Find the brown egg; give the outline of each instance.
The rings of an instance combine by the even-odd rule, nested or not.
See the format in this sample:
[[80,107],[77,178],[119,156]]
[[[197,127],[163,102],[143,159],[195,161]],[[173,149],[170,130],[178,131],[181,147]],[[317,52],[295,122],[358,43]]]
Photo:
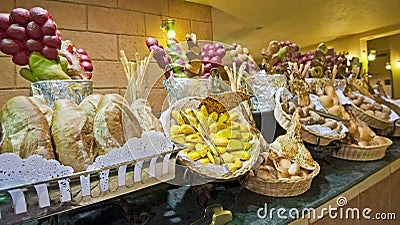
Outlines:
[[278,173],[278,178],[290,178],[290,174],[289,174],[287,169],[285,168],[279,168]]
[[300,174],[300,167],[298,163],[294,162],[295,163],[292,163],[288,170],[289,175],[294,176],[298,176],[296,175]]
[[287,159],[283,158],[280,158],[279,163],[278,163],[280,168],[282,168],[289,169],[289,168],[291,165],[291,161]]

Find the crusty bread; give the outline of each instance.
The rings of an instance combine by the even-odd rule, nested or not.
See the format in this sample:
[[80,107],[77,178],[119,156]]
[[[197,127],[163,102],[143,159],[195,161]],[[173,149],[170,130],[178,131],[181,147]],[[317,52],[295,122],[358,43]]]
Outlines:
[[33,154],[41,155],[48,159],[54,159],[54,154],[52,146],[50,131],[50,127],[46,119],[38,107],[33,103],[29,97],[23,96],[17,96],[7,101],[2,107],[0,118],[0,123],[2,124],[3,136],[1,145],[2,152],[12,152],[18,155],[22,158],[25,158]]
[[85,111],[91,120],[95,120],[94,119],[96,113],[96,110],[100,100],[103,95],[101,94],[92,94],[83,99],[83,100],[79,105],[83,111]]
[[125,143],[126,139],[133,137],[140,137],[142,132],[139,123],[127,104],[125,100],[121,95],[115,94],[107,94],[102,97],[99,102],[94,120],[94,135],[96,143],[99,148],[99,155],[105,154],[112,149],[120,147]]
[[45,101],[36,97],[29,97],[32,102],[37,106],[48,122],[48,123],[51,128],[51,123],[53,111],[49,106],[48,107]]
[[61,99],[54,102],[54,107],[51,132],[59,161],[64,165],[71,166],[75,172],[84,171],[94,160],[95,155],[93,148],[94,139],[93,136],[93,124],[88,116],[78,105],[67,99]]

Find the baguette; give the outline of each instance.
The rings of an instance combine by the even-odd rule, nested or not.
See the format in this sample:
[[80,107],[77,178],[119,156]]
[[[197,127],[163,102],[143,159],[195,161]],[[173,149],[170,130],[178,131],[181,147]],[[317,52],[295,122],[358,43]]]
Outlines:
[[84,171],[94,161],[95,155],[93,147],[94,140],[93,133],[93,123],[88,116],[78,105],[67,99],[59,99],[54,104],[51,132],[59,161],[64,165],[71,166],[75,172]]
[[17,154],[22,158],[26,158],[34,154],[40,155],[47,159],[54,159],[55,157],[52,146],[49,123],[43,115],[39,108],[35,105],[29,97],[23,96],[17,96],[7,101],[2,107],[0,118],[0,122],[2,125],[2,139],[1,148],[3,153],[10,152]]

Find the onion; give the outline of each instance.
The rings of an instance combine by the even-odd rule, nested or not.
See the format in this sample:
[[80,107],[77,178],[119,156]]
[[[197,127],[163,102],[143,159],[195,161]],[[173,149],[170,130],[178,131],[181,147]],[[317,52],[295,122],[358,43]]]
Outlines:
[[26,50],[28,50],[30,52],[36,51],[40,51],[42,50],[44,46],[43,45],[40,41],[33,39],[29,39],[25,41],[24,40],[23,44]]
[[8,28],[11,23],[10,19],[10,15],[7,13],[0,13],[0,29],[5,30]]
[[22,41],[26,38],[25,29],[25,28],[17,24],[11,24],[7,30],[7,37],[21,41]]
[[27,9],[21,8],[16,8],[11,11],[10,16],[13,22],[18,24],[22,26],[25,26],[29,21],[29,11]]
[[41,28],[43,35],[55,35],[57,29],[55,24],[54,23],[51,19],[48,19],[42,26]]
[[26,25],[26,32],[27,36],[31,38],[35,38],[37,39],[42,38],[43,35],[40,26],[36,22],[32,21]]
[[47,35],[43,37],[43,41],[42,39],[44,45],[58,49],[61,47],[61,39],[56,36],[51,36]]
[[22,45],[20,42],[10,39],[6,39],[8,38],[1,40],[0,45],[0,49],[3,53],[11,55],[15,54],[17,52],[23,51]]
[[29,63],[29,52],[25,51],[20,51],[16,53],[15,53],[12,58],[12,61],[16,64],[21,66],[28,65]]
[[48,11],[40,7],[34,7],[30,9],[29,14],[29,19],[40,25],[43,25],[49,18]]
[[55,48],[50,47],[46,46],[40,51],[41,54],[48,59],[53,60],[57,58],[58,54],[58,50]]

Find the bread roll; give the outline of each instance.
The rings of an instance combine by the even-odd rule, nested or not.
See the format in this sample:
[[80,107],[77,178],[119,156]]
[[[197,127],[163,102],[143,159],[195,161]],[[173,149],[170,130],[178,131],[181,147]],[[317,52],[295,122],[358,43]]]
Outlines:
[[99,155],[105,154],[112,149],[120,147],[125,143],[126,139],[133,137],[140,137],[142,132],[139,123],[136,118],[133,114],[123,97],[117,94],[109,94],[102,96],[99,102],[94,120],[94,136],[96,143],[99,148]]
[[36,97],[29,97],[32,102],[37,106],[48,122],[48,123],[51,128],[51,123],[53,111],[49,106],[48,107],[45,101]]
[[95,116],[98,104],[100,100],[103,95],[101,94],[92,94],[83,99],[83,100],[79,105],[82,110],[86,112],[86,113],[93,122]]
[[88,116],[78,105],[67,99],[61,99],[54,102],[54,107],[51,131],[55,146],[59,161],[64,165],[71,166],[75,172],[84,171],[93,161],[95,156],[93,148],[94,139],[93,136],[93,124]]
[[52,145],[49,124],[37,106],[33,103],[29,97],[23,96],[17,96],[7,101],[2,107],[0,118],[0,122],[2,125],[2,130],[3,134],[1,146],[2,152],[12,152],[18,155],[22,158],[26,158],[33,154],[41,155],[47,159],[55,159]]

